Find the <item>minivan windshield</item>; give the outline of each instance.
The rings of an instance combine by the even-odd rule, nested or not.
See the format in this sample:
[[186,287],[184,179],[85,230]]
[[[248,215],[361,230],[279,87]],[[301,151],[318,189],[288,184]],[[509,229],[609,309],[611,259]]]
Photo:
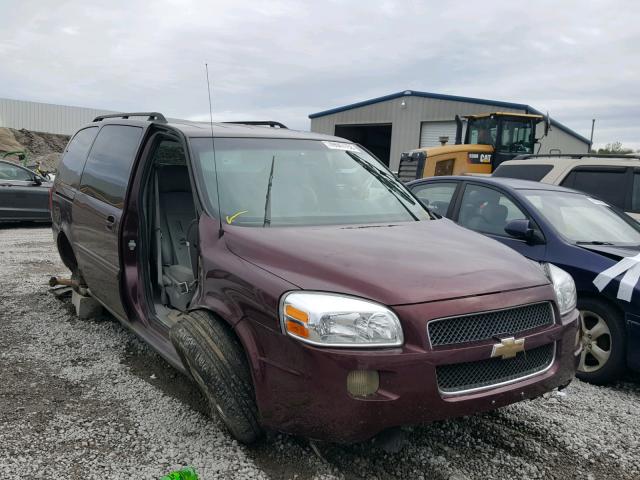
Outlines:
[[545,219],[550,222],[559,233],[573,243],[579,244],[614,245],[632,246],[640,245],[640,225],[624,213],[619,213],[606,203],[583,194],[557,191],[529,190],[520,190],[526,198]]
[[217,215],[218,185],[221,215],[226,224],[256,227],[306,225],[355,224],[419,221],[431,219],[429,213],[397,179],[377,160],[361,148],[349,143],[311,140],[261,138],[214,138],[192,138],[190,142],[212,212]]

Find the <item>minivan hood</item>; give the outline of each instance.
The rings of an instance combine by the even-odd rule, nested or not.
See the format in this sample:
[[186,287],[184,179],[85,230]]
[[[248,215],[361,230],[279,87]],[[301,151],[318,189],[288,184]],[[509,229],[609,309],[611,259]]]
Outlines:
[[548,280],[539,268],[516,252],[498,242],[460,227],[445,219],[431,221],[409,222],[392,225],[378,225],[262,228],[240,227],[225,228],[225,240],[229,249],[240,257],[286,280],[302,289],[338,292],[368,298],[387,305],[397,305],[425,302],[518,289],[548,284]]

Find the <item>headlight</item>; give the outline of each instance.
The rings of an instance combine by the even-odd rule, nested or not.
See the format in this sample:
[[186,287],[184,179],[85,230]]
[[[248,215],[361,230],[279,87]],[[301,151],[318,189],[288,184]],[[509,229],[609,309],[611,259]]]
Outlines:
[[387,347],[403,345],[403,332],[398,318],[391,310],[377,303],[353,297],[319,292],[291,292],[284,295],[280,303],[280,319],[283,332],[300,340],[317,346],[350,347]]
[[549,278],[553,285],[558,305],[561,315],[567,314],[576,307],[577,295],[575,284],[573,279],[567,272],[552,264],[546,264],[546,268]]

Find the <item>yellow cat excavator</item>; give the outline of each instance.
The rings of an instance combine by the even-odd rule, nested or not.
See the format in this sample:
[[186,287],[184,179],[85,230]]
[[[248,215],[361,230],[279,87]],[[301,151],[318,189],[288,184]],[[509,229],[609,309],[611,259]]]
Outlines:
[[490,174],[502,162],[523,154],[534,154],[534,145],[539,141],[536,137],[536,127],[540,122],[545,121],[545,136],[548,131],[550,122],[548,116],[505,112],[493,112],[484,114],[465,116],[467,124],[464,144],[462,140],[463,120],[456,115],[457,130],[455,144],[447,145],[448,137],[440,137],[442,146],[421,148],[402,153],[398,173],[398,177],[405,182],[425,177],[447,175],[457,175],[469,173],[478,174]]

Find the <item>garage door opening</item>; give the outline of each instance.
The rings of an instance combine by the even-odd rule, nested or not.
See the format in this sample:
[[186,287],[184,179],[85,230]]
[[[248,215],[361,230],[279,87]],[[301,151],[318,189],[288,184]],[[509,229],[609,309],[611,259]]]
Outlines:
[[375,124],[371,125],[335,125],[335,135],[341,137],[348,139],[365,147],[381,160],[385,165],[389,166],[392,128],[391,124]]

